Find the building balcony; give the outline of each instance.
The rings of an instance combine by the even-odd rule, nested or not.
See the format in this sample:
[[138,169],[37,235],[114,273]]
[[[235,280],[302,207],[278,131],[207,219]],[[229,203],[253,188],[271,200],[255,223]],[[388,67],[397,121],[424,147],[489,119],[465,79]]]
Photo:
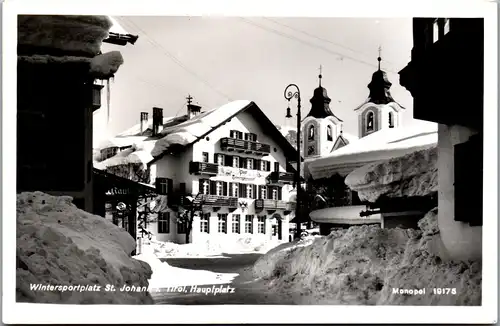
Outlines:
[[195,162],[191,161],[189,165],[189,171],[191,174],[202,175],[217,175],[218,171],[219,165],[214,163],[200,162]]
[[266,179],[267,183],[271,185],[275,185],[292,184],[294,181],[295,176],[294,173],[286,172],[278,172],[274,171],[276,172],[271,172]]
[[263,156],[269,154],[271,151],[270,145],[256,142],[238,139],[227,137],[221,139],[221,143],[220,148],[224,151],[233,151],[237,152],[244,153],[259,155]]
[[265,209],[266,210],[270,213],[271,213],[277,210],[291,211],[295,209],[295,202],[289,202],[281,200],[263,199],[256,199],[255,202],[255,209],[258,213],[259,212]]
[[221,196],[213,195],[198,194],[193,201],[193,205],[198,207],[209,206],[214,208],[214,210],[218,209],[222,207],[226,207],[230,209],[234,209],[238,208],[238,198],[232,197]]

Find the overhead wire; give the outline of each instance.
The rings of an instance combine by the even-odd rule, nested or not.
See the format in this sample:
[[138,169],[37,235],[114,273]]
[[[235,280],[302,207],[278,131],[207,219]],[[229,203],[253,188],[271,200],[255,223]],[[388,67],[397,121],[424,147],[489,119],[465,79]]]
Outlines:
[[152,46],[159,50],[163,54],[173,61],[177,65],[197,79],[203,83],[220,96],[225,98],[226,100],[233,101],[231,97],[218,89],[214,86],[208,81],[189,68],[170,52],[157,42],[135,23],[125,17],[117,17],[118,20],[123,23],[123,21],[126,25],[134,27],[135,30],[140,32]]

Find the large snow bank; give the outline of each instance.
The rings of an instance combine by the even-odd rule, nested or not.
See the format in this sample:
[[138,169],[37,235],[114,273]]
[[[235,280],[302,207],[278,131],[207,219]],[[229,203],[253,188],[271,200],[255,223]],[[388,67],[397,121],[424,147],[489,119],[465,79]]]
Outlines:
[[112,25],[111,21],[108,17],[104,16],[72,15],[18,15],[18,46],[35,46],[41,48],[51,48],[69,52],[78,53],[82,56],[93,57],[99,54],[102,42],[108,35],[108,32]]
[[[481,264],[477,262],[451,262],[443,255],[437,225],[437,210],[433,209],[418,223],[421,230],[403,229],[382,229],[378,226],[357,226],[344,230],[335,230],[328,236],[319,238],[307,246],[287,246],[279,247],[260,258],[256,263],[254,269],[257,275],[268,280],[268,286],[276,291],[292,295],[296,304],[324,304],[439,305],[481,305]],[[395,288],[404,289],[426,289],[425,295],[393,294]],[[456,294],[438,295],[432,293],[432,288],[456,288]]]
[[357,191],[360,199],[373,202],[383,195],[390,197],[419,196],[425,196],[436,192],[438,184],[437,177],[437,147],[418,151],[399,157],[366,165],[359,168],[350,173],[345,180],[346,185],[354,191]]
[[[102,217],[90,214],[77,208],[71,203],[73,198],[66,196],[57,197],[38,192],[22,193],[17,196],[17,265],[16,290],[17,300],[23,302],[48,303],[86,303],[105,304],[109,303],[146,304],[153,303],[148,292],[119,292],[108,292],[104,291],[106,285],[113,285],[119,290],[124,284],[139,287],[147,287],[152,272],[150,266],[135,260],[129,256],[135,248],[135,241],[126,231],[116,226]],[[29,287],[36,284],[61,285],[87,287],[100,285],[100,291],[34,291]]]

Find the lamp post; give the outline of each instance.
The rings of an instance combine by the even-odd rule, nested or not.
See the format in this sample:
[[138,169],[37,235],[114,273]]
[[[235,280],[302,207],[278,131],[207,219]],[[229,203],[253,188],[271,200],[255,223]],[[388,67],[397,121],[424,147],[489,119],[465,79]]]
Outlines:
[[[300,90],[298,86],[294,84],[290,84],[285,88],[284,95],[285,99],[287,99],[289,103],[288,104],[286,118],[292,118],[290,106],[290,101],[293,97],[297,99],[297,140],[296,138],[297,146],[297,165],[295,177],[296,193],[297,191],[296,198],[295,216],[297,228],[296,229],[296,237],[301,237],[301,223],[300,219],[301,205],[301,194],[302,190],[301,185],[301,156],[300,151],[301,129],[301,101]],[[295,87],[296,91],[293,90]]]

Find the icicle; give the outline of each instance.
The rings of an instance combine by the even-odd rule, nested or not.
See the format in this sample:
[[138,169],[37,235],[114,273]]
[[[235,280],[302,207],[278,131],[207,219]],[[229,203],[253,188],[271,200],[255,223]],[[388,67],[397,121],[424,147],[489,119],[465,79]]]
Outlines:
[[107,129],[109,128],[110,112],[110,82],[108,78],[107,81],[107,125]]

